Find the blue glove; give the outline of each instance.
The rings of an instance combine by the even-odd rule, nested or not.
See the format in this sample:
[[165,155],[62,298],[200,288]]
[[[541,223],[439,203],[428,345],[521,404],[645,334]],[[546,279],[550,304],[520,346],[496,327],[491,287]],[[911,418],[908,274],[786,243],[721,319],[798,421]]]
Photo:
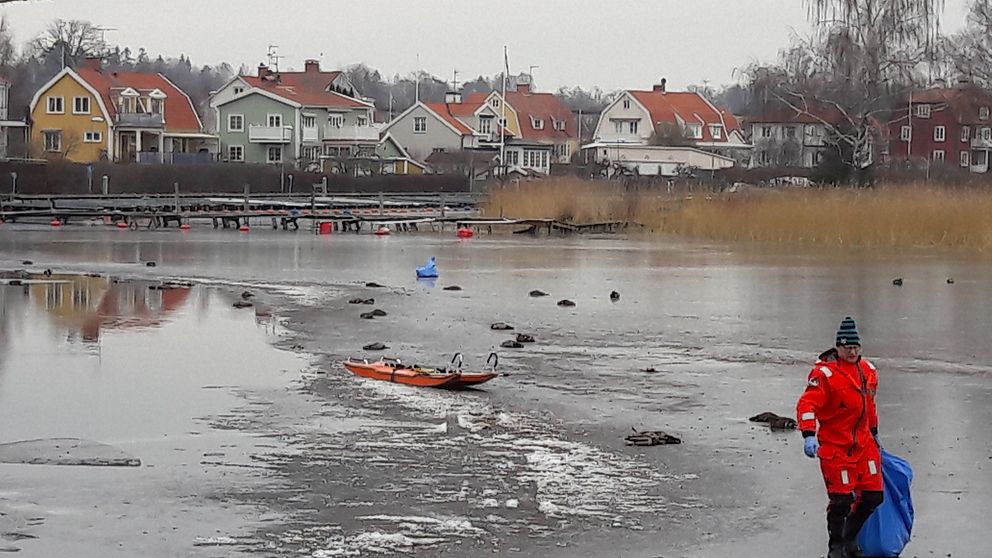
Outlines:
[[813,458],[817,457],[817,453],[819,446],[819,444],[815,436],[809,436],[804,439],[804,452],[808,457]]

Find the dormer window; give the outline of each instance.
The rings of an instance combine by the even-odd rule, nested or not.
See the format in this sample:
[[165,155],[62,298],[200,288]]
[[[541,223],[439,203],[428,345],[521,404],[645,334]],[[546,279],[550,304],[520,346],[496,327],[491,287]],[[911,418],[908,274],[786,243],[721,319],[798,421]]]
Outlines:
[[564,120],[555,120],[554,122],[554,126],[555,130],[561,131],[565,131],[566,129],[566,121]]
[[916,116],[920,118],[930,118],[931,114],[931,106],[928,104],[920,104],[916,106]]
[[690,139],[702,139],[703,135],[702,125],[698,123],[689,123],[685,125],[685,136]]
[[631,102],[629,98],[625,98],[623,101],[623,108],[626,109],[630,109],[631,105]]
[[536,118],[532,116],[531,118],[531,122],[532,126],[535,130],[543,130],[544,128],[544,120],[542,119]]
[[709,128],[712,139],[717,140],[722,139],[723,135],[723,127],[720,125],[710,125]]
[[493,96],[490,100],[490,105],[494,108],[499,108],[500,106],[500,102],[499,98]]
[[164,103],[163,99],[152,98],[150,101],[150,112],[153,114],[157,114],[162,115],[164,107]]

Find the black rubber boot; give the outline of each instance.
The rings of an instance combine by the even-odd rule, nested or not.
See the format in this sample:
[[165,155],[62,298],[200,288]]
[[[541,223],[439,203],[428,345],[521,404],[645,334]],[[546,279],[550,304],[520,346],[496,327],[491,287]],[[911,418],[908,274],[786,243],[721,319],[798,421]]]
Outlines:
[[857,542],[858,535],[865,523],[874,511],[882,502],[884,497],[883,492],[877,491],[870,491],[863,493],[854,510],[848,517],[843,530],[843,541],[844,551],[843,558],[865,558]]
[[828,494],[829,501],[827,511],[828,551],[827,558],[844,558],[844,529],[854,500],[852,494]]

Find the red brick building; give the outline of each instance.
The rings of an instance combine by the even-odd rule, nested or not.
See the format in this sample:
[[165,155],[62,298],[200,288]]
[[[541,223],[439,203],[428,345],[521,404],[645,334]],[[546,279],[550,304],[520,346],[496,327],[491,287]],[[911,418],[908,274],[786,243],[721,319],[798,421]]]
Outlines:
[[894,112],[889,123],[889,159],[895,161],[913,160],[957,166],[978,173],[989,172],[989,153],[992,148],[992,95],[980,88],[970,85],[962,85],[954,88],[938,88],[915,92],[905,101],[905,107]]

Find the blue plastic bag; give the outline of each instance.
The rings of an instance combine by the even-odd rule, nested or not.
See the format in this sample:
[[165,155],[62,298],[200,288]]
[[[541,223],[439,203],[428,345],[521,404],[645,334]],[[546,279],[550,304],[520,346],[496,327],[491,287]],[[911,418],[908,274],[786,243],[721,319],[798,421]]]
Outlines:
[[438,273],[434,256],[431,256],[427,263],[423,266],[417,268],[416,273],[418,278],[434,278],[438,277]]
[[898,557],[910,540],[914,517],[914,511],[910,491],[913,476],[913,472],[908,462],[882,449],[881,454],[881,461],[884,484],[884,501],[866,522],[859,535],[859,543],[865,556],[876,558]]

